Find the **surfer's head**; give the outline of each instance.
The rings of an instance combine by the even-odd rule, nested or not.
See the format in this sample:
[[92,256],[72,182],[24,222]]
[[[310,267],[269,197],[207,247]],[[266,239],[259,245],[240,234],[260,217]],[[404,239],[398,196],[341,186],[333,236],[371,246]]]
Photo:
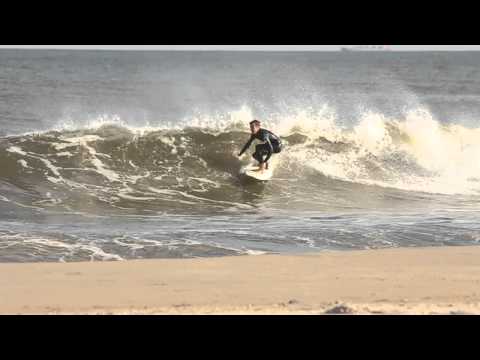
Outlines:
[[254,121],[250,122],[250,127],[252,134],[255,134],[260,130],[261,126],[261,122],[258,120],[252,120]]

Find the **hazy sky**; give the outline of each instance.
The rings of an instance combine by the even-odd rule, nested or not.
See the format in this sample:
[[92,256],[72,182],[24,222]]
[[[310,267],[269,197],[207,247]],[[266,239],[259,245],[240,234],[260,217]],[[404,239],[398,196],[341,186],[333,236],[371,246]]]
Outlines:
[[[114,50],[270,50],[301,51],[309,50],[310,51],[331,51],[338,50],[343,46],[349,45],[0,45],[0,48],[18,48],[63,49],[91,49]],[[437,50],[450,51],[473,50],[480,50],[480,45],[389,45],[392,50],[408,51],[417,50]]]

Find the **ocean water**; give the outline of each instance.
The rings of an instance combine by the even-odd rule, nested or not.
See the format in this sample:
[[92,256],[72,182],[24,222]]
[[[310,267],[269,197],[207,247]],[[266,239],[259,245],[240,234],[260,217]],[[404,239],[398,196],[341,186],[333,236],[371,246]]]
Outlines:
[[[456,246],[477,244],[480,239],[480,53],[278,53],[38,51],[0,50],[0,262],[93,261],[150,258],[181,258],[423,246]],[[265,127],[280,135],[286,144],[284,152],[274,158],[275,177],[268,183],[249,182],[240,173],[252,160],[248,154],[240,159],[235,156],[248,139],[248,122],[255,118],[262,120]]]

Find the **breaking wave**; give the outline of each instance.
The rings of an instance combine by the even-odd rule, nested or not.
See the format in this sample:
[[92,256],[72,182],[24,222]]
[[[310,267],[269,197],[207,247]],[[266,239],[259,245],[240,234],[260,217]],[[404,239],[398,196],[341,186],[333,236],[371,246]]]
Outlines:
[[409,194],[477,195],[480,189],[480,129],[471,129],[455,124],[442,124],[425,110],[410,111],[401,118],[389,118],[383,114],[366,112],[355,125],[348,128],[337,124],[334,112],[325,107],[318,112],[307,111],[265,120],[265,126],[280,135],[286,143],[286,150],[274,159],[275,179],[268,185],[248,182],[240,176],[241,169],[252,160],[247,156],[239,160],[236,155],[249,136],[245,125],[253,116],[247,108],[226,117],[200,117],[175,125],[167,124],[162,127],[132,127],[116,118],[101,118],[78,125],[65,122],[51,131],[0,138],[0,201],[35,208],[88,213],[122,212],[133,213],[197,213],[233,211],[247,211],[267,205],[271,208],[313,210],[328,205],[347,208],[354,206],[359,196],[385,189],[400,190],[403,197]]

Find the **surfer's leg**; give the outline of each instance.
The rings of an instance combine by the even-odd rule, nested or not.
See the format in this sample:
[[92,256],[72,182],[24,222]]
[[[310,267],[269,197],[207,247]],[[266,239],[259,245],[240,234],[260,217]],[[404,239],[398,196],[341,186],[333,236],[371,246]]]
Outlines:
[[257,144],[256,149],[253,155],[252,156],[256,161],[260,163],[261,161],[260,153],[259,152],[258,146]]
[[265,155],[267,154],[267,151],[264,144],[260,144],[256,146],[256,150],[254,154],[253,153],[253,158],[261,164],[265,161],[263,161]]
[[[282,149],[282,145],[276,145],[278,146],[274,146],[274,150],[273,152],[274,154],[278,154],[281,153]],[[266,162],[266,168],[268,171],[269,167],[269,162]],[[267,153],[269,152],[266,149]]]

